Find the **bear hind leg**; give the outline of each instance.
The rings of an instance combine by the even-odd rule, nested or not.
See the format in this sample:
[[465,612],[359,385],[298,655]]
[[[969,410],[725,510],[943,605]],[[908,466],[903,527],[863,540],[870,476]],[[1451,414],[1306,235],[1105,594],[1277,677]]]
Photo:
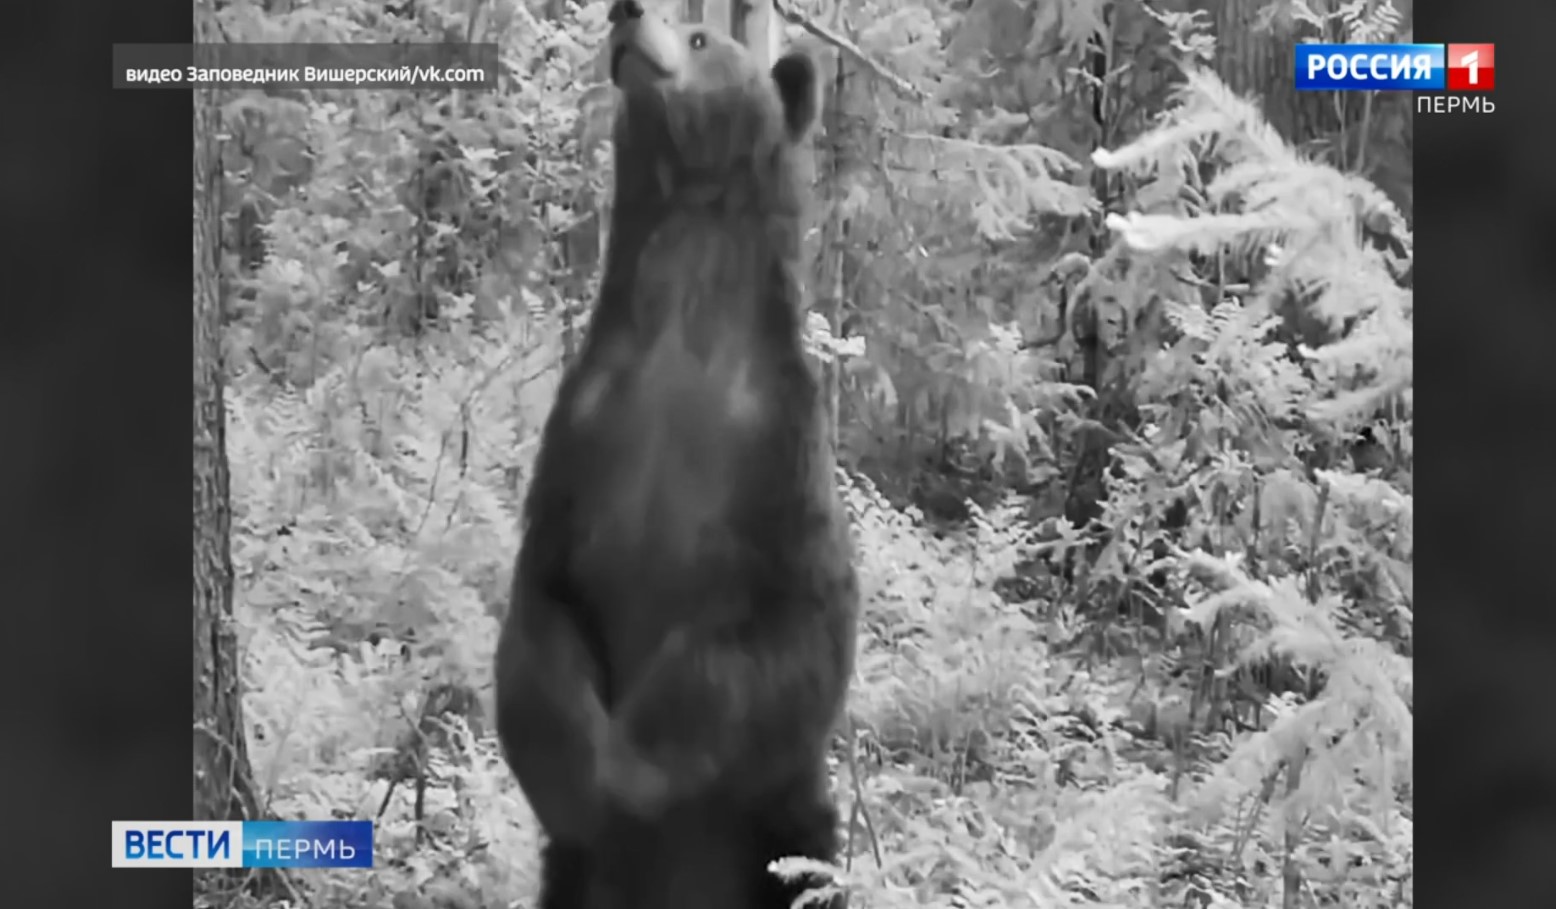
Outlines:
[[[786,909],[807,889],[820,885],[821,881],[808,881],[803,878],[791,883],[765,870],[767,863],[784,857],[802,857],[835,864],[841,848],[838,831],[839,816],[835,805],[828,799],[810,803],[791,803],[778,809],[761,823],[758,835],[760,860],[755,867],[763,874],[753,889],[757,894],[756,902],[758,909]],[[840,898],[819,905],[816,909],[844,909],[845,901]]]
[[587,909],[592,875],[592,861],[588,850],[580,846],[552,841],[543,846],[541,857],[541,882],[537,909]]

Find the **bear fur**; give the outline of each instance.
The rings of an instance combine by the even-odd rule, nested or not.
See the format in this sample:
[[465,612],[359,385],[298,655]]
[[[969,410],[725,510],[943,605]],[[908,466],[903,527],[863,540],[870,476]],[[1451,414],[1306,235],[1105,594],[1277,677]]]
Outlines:
[[779,909],[799,893],[766,871],[769,861],[791,854],[832,861],[838,852],[836,808],[829,794],[825,756],[852,671],[859,600],[847,520],[838,496],[820,389],[803,352],[799,253],[807,184],[803,148],[819,109],[816,70],[808,56],[791,52],[765,71],[739,42],[699,26],[673,27],[626,0],[611,8],[610,70],[620,98],[615,127],[615,188],[603,281],[586,343],[561,384],[527,493],[523,540],[496,659],[498,732],[508,761],[548,837],[542,860],[541,909]]

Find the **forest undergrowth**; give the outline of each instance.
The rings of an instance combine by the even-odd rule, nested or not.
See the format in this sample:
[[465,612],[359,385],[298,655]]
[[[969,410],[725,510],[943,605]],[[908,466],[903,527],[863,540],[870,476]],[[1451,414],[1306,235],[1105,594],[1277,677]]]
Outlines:
[[[1255,583],[1231,561],[1199,556],[1195,566],[1217,586],[1182,615],[1209,628],[1222,610],[1247,609],[1268,624],[1227,665],[1274,651],[1331,673],[1317,700],[1272,695],[1254,708],[1269,723],[1264,731],[1204,732],[1195,721],[1190,647],[1157,651],[1147,630],[1121,619],[1116,650],[1083,641],[1094,619],[1076,603],[1009,603],[994,590],[1032,548],[1016,508],[976,514],[965,539],[937,539],[913,509],[898,510],[858,476],[846,481],[867,605],[848,726],[835,747],[837,796],[849,821],[849,882],[855,906],[1277,905],[1286,861],[1333,906],[1410,904],[1409,712],[1393,689],[1399,667],[1287,580]],[[392,467],[354,450],[349,496],[333,506],[313,501],[320,449],[306,400],[264,405],[234,395],[232,445],[242,524],[234,532],[251,756],[271,812],[282,818],[375,817],[379,866],[372,872],[311,872],[312,905],[525,906],[536,889],[538,829],[482,718],[503,578],[516,543],[511,498],[476,480],[478,464],[459,479],[437,434],[406,439]],[[478,691],[478,710],[449,692]],[[425,797],[417,796],[417,765],[426,780]],[[436,405],[401,411],[435,415]]]
[[[838,393],[839,480],[853,520],[864,603],[856,679],[832,755],[848,850],[837,877],[855,906],[1396,907],[1412,905],[1413,358],[1408,205],[1358,174],[1357,148],[1398,125],[1385,103],[1343,113],[1337,133],[1298,148],[1203,65],[1217,37],[1181,4],[1112,3],[1111,51],[1134,62],[1107,75],[1116,104],[1101,135],[1077,127],[1078,69],[1104,4],[912,3],[837,3],[853,45],[908,83],[939,86],[933,99],[911,99],[856,68],[820,138],[811,345]],[[485,30],[503,43],[510,84],[488,93],[237,93],[226,100],[227,450],[232,469],[234,613],[243,649],[246,742],[265,812],[284,819],[371,818],[378,824],[374,870],[298,872],[279,899],[300,906],[504,909],[532,904],[540,835],[490,728],[490,664],[518,540],[518,505],[560,367],[585,327],[598,249],[608,107],[591,67],[605,4],[427,2],[398,17],[345,0],[321,0],[283,12],[236,0],[221,13],[228,33],[249,40],[377,40]],[[1305,35],[1381,40],[1404,33],[1393,3],[1263,4]],[[969,45],[1005,60],[998,80],[969,64]]]

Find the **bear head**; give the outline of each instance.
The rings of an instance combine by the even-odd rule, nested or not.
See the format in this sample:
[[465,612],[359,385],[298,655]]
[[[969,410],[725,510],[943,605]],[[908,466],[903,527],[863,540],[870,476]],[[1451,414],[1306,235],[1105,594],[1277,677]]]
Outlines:
[[789,52],[766,70],[749,50],[730,37],[701,25],[676,26],[646,13],[637,0],[617,0],[610,12],[610,76],[622,94],[614,129],[617,205],[669,206],[703,203],[736,210],[789,211],[799,204],[795,149],[814,125],[819,107],[817,75],[813,61],[804,52]]

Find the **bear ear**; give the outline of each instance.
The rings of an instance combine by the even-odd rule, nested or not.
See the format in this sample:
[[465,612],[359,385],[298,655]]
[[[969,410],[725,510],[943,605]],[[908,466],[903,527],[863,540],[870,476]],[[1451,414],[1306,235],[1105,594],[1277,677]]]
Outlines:
[[819,105],[819,88],[815,65],[810,55],[802,51],[790,51],[776,61],[771,69],[771,76],[776,86],[783,105],[786,128],[791,141],[797,141],[804,137],[816,121]]

